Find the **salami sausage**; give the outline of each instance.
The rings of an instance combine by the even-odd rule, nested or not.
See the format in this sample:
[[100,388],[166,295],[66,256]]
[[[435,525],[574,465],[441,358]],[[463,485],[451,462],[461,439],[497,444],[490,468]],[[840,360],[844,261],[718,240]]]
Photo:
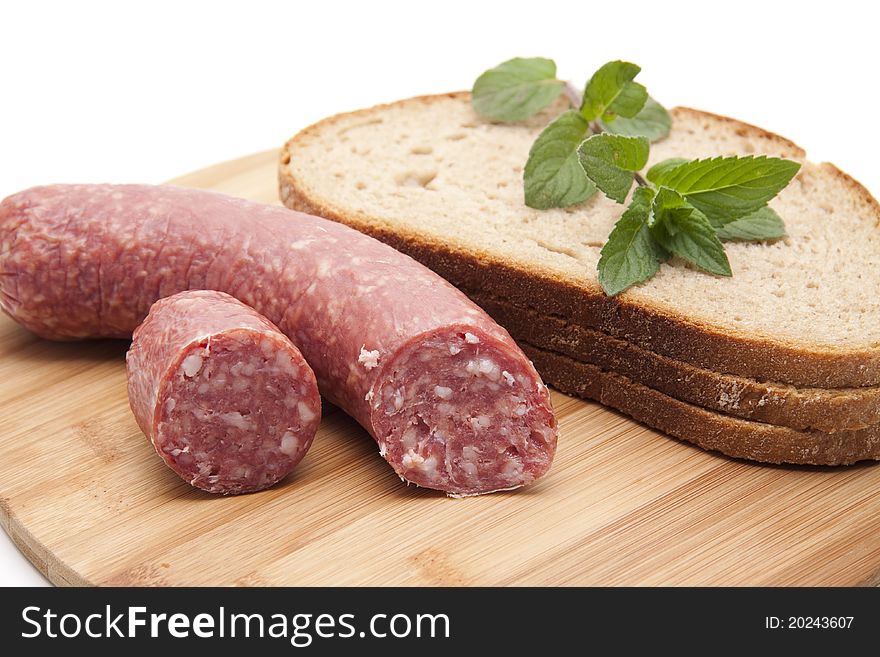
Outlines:
[[210,492],[227,494],[251,492],[267,488],[283,478],[296,466],[310,447],[320,420],[321,402],[314,374],[296,347],[265,317],[225,293],[205,290],[184,292],[156,301],[143,323],[135,329],[132,343],[126,357],[129,401],[137,423],[167,465],[189,484]]
[[5,199],[0,206],[0,304],[14,319],[37,334],[52,339],[76,339],[101,336],[129,337],[155,300],[188,289],[222,290],[257,310],[280,328],[299,348],[315,372],[321,393],[356,419],[377,440],[381,453],[404,480],[457,495],[477,494],[526,485],[548,471],[556,448],[556,425],[548,392],[532,365],[505,330],[449,283],[407,256],[346,226],[302,213],[199,190],[135,185],[63,185],[33,188]]

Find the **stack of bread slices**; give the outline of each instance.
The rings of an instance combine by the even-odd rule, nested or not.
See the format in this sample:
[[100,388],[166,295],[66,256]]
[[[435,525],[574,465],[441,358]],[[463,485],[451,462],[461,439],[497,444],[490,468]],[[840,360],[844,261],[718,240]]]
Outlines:
[[287,206],[343,222],[387,242],[429,266],[460,288],[505,326],[532,359],[547,383],[562,391],[604,403],[670,435],[734,456],[775,463],[842,464],[880,457],[880,206],[862,186],[832,165],[806,163],[804,151],[786,139],[738,121],[686,108],[674,109],[671,135],[653,145],[649,166],[662,159],[765,154],[803,161],[800,173],[771,204],[786,223],[787,237],[769,243],[726,243],[734,277],[716,277],[696,271],[676,258],[665,264],[654,278],[610,299],[598,285],[596,268],[601,248],[624,207],[598,194],[580,205],[564,209],[534,210],[523,203],[522,171],[531,145],[541,130],[564,107],[560,104],[520,124],[497,124],[476,116],[466,92],[410,99],[329,118],[301,131],[281,150],[280,197]]

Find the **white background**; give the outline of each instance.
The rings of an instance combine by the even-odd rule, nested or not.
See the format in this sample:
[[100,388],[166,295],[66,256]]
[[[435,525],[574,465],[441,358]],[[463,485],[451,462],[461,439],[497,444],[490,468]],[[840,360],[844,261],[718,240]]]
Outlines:
[[[512,56],[544,56],[556,59],[560,75],[582,84],[593,70],[609,59],[627,59],[643,66],[640,80],[663,105],[690,105],[751,122],[788,137],[804,147],[813,161],[831,160],[880,195],[880,90],[880,37],[874,4],[865,0],[822,2],[723,2],[627,1],[435,2],[175,2],[5,2],[0,5],[0,197],[33,185],[57,182],[159,182],[197,168],[280,145],[295,132],[326,115],[414,95],[469,88],[478,73]],[[0,585],[47,584],[0,531]]]

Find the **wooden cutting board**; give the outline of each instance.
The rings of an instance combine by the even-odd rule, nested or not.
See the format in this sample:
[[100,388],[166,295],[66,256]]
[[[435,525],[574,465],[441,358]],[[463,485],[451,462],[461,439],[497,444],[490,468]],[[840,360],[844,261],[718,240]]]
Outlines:
[[[236,497],[216,497],[189,487],[164,466],[134,422],[127,404],[122,340],[59,344],[38,339],[4,316],[0,318],[0,523],[28,558],[55,584],[166,585],[850,585],[880,583],[880,465],[865,464],[844,468],[769,467],[721,457],[659,434],[599,405],[553,393],[560,429],[559,451],[549,475],[521,491],[458,500],[403,484],[379,455],[374,441],[341,411],[329,408],[310,452],[291,476],[272,490]],[[178,184],[212,189],[276,204],[276,152],[266,152],[208,168],[173,181]]]

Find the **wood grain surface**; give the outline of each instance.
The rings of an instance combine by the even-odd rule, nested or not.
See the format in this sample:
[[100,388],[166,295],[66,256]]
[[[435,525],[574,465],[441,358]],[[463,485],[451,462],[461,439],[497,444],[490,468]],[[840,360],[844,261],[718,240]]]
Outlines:
[[[27,557],[55,584],[153,585],[877,585],[880,574],[880,465],[864,464],[846,468],[772,467],[729,459],[663,436],[599,405],[552,393],[560,428],[559,452],[549,475],[521,491],[458,500],[403,484],[379,455],[374,441],[343,413],[329,406],[311,451],[293,474],[272,490],[236,497],[214,497],[184,484],[162,463],[136,425],[127,405],[124,365],[125,341],[55,343],[38,339],[4,316],[0,318],[0,522]],[[211,167],[173,181],[178,184],[212,189],[276,204],[276,152],[266,152]]]

